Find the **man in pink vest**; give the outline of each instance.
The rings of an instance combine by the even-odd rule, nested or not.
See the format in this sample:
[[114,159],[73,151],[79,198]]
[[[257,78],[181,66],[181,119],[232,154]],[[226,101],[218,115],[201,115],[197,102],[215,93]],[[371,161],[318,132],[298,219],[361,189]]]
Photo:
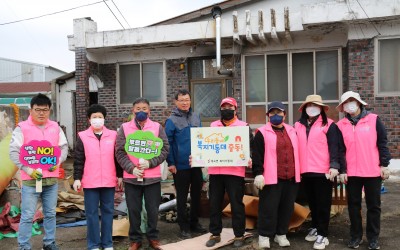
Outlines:
[[[75,191],[79,191],[82,187],[84,190],[84,195],[85,213],[87,221],[87,246],[89,250],[113,250],[112,233],[113,223],[115,186],[117,186],[117,174],[120,179],[120,185],[122,185],[122,170],[116,162],[115,155],[115,147],[117,132],[112,130],[107,129],[104,125],[105,118],[107,114],[107,110],[104,106],[97,104],[92,104],[87,111],[87,116],[91,126],[86,130],[78,133],[75,149],[74,162],[74,182],[73,186]],[[101,213],[101,229],[99,226],[99,204]]]
[[[161,184],[160,186],[161,176],[160,165],[167,157],[169,149],[168,140],[163,128],[159,123],[150,120],[150,104],[148,100],[144,98],[138,98],[133,103],[133,110],[134,118],[129,122],[123,123],[118,132],[116,151],[117,160],[124,171],[123,176],[123,180],[125,184],[125,192],[128,210],[130,225],[129,233],[130,245],[129,250],[137,250],[142,246],[141,219],[142,201],[144,197],[147,214],[147,229],[146,236],[149,242],[150,247],[154,249],[161,249],[159,240],[157,227],[159,206],[161,201]],[[149,160],[139,159],[129,154],[125,150],[125,145],[127,136],[137,131],[137,130],[150,131],[157,137],[161,138],[163,142],[163,146],[160,155]]]
[[[240,247],[244,245],[245,222],[245,209],[243,201],[244,191],[245,186],[244,185],[245,170],[246,166],[234,166],[230,167],[208,167],[209,181],[210,218],[209,232],[212,234],[206,244],[207,247],[211,247],[221,241],[222,221],[222,203],[224,198],[225,192],[227,192],[232,210],[232,224],[235,237],[234,242],[234,247]],[[250,126],[246,123],[237,119],[237,103],[235,99],[231,97],[227,97],[222,100],[220,105],[221,119],[211,123],[210,127],[223,127]],[[250,144],[252,143],[253,137],[250,129]],[[251,160],[249,160],[249,167],[251,167]]]
[[286,116],[285,107],[281,102],[275,101],[269,104],[267,114],[269,122],[257,130],[254,139],[252,154],[253,163],[252,168],[255,176],[254,185],[260,190],[259,195],[258,220],[259,248],[270,248],[270,238],[274,237],[274,241],[282,247],[290,246],[290,242],[287,240],[286,235],[291,217],[294,210],[294,203],[297,195],[298,187],[300,180],[300,169],[298,153],[298,140],[295,129],[284,122]]
[[345,117],[338,122],[337,124],[343,136],[345,147],[345,156],[347,167],[347,173],[341,175],[341,181],[347,184],[348,204],[348,208],[351,225],[350,230],[351,239],[348,243],[349,248],[358,248],[362,241],[363,232],[361,212],[362,190],[364,189],[367,208],[367,220],[366,233],[369,249],[380,249],[379,241],[381,208],[381,187],[382,179],[388,179],[390,173],[388,167],[391,157],[390,153],[387,146],[387,136],[386,129],[377,115],[369,112],[365,107],[367,103],[363,101],[358,93],[351,91],[347,91],[341,97],[341,101],[337,108],[338,111],[345,113]]
[[[62,130],[56,122],[49,120],[51,108],[51,101],[46,95],[38,94],[31,99],[30,108],[30,115],[26,121],[20,122],[13,132],[10,147],[10,158],[21,171],[22,186],[21,193],[21,216],[18,235],[18,250],[31,250],[31,245],[30,240],[32,233],[32,222],[36,209],[36,205],[40,196],[42,202],[44,218],[43,225],[45,232],[43,239],[43,250],[58,250],[55,242],[56,224],[56,209],[58,193],[58,184],[59,170],[58,166],[45,170],[41,174],[38,170],[23,165],[20,161],[20,149],[23,144],[27,144],[33,140],[45,140],[50,142],[52,146],[58,146],[61,150],[61,155],[59,161],[59,165],[67,158],[68,150],[67,140]],[[42,179],[42,192],[36,192],[36,180]]]
[[313,249],[324,249],[329,244],[328,235],[328,231],[332,198],[332,188],[335,177],[339,174],[340,164],[341,161],[339,151],[341,136],[340,132],[333,120],[328,118],[326,113],[329,109],[329,106],[323,103],[320,95],[308,95],[305,101],[300,107],[301,116],[294,126],[297,133],[299,144],[299,155],[301,170],[302,182],[306,195],[312,218],[311,227],[308,234],[305,238],[307,241],[314,242]]

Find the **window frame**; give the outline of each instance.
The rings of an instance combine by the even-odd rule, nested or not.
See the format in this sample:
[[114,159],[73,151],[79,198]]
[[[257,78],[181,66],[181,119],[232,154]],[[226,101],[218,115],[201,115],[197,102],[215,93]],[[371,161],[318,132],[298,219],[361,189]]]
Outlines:
[[379,59],[380,53],[380,49],[379,42],[383,40],[396,39],[400,40],[400,36],[379,36],[381,37],[376,37],[374,40],[374,51],[375,49],[374,58],[374,87],[375,97],[396,97],[400,96],[400,91],[393,91],[385,92],[379,91],[380,81],[380,74],[379,69],[380,63]]
[[143,94],[143,64],[160,63],[162,64],[162,75],[163,73],[161,85],[162,85],[161,93],[161,97],[162,101],[157,102],[149,100],[150,102],[150,106],[165,106],[167,102],[166,97],[166,64],[165,60],[157,60],[155,61],[146,61],[134,62],[120,63],[116,63],[116,82],[117,80],[116,89],[116,98],[118,105],[123,106],[131,106],[133,101],[129,103],[121,103],[120,92],[120,84],[121,86],[120,77],[120,66],[123,65],[139,65],[140,69],[140,97],[142,97],[146,98]]
[[[298,111],[293,109],[294,105],[303,103],[305,100],[299,101],[293,101],[293,74],[292,55],[298,53],[304,53],[313,52],[313,87],[314,93],[309,94],[316,94],[317,89],[316,64],[316,52],[333,51],[337,51],[338,57],[338,99],[330,100],[324,100],[324,103],[331,104],[340,102],[340,97],[342,93],[343,89],[343,78],[342,76],[343,72],[342,51],[342,47],[328,47],[330,48],[307,49],[301,50],[283,51],[279,51],[260,53],[243,54],[241,59],[243,67],[242,68],[242,104],[243,110],[242,112],[244,121],[247,121],[247,106],[259,106],[264,105],[266,111],[269,102],[268,99],[268,85],[265,86],[265,102],[246,102],[246,56],[257,56],[264,55],[264,63],[267,67],[267,55],[285,54],[287,55],[288,79],[288,100],[283,102],[288,108],[288,112],[286,112],[290,115],[286,117],[286,123],[290,124],[294,124],[294,118],[293,114]],[[267,122],[267,118],[265,116],[265,123],[263,124],[250,124],[252,128],[257,128],[264,125]],[[267,71],[268,70],[264,69],[265,79],[267,79]],[[339,119],[341,115],[339,112]]]

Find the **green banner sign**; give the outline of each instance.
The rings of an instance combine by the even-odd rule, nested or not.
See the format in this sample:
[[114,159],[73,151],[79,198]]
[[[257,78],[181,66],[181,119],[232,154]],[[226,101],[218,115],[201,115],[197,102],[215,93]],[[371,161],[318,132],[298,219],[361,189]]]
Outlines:
[[163,142],[161,138],[155,136],[151,131],[147,131],[137,130],[135,133],[129,134],[126,138],[125,149],[127,153],[137,158],[141,158],[149,160],[160,155],[163,146]]

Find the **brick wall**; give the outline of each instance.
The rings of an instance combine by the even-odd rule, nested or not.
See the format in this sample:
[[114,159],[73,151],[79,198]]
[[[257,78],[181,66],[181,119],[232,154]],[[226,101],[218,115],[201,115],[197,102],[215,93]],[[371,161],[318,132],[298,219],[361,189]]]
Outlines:
[[76,131],[81,131],[87,129],[88,125],[86,115],[86,111],[89,105],[89,87],[88,83],[90,74],[89,65],[86,55],[86,48],[76,48],[75,55],[75,64],[76,70],[75,74],[76,86]]
[[372,112],[378,114],[380,118],[386,127],[388,138],[388,145],[393,158],[400,158],[400,97],[375,97],[376,93],[374,91],[374,44],[373,39],[368,39],[366,40],[350,40],[348,43],[348,89],[344,89],[343,91],[352,90],[360,93],[362,99],[368,103],[368,109]]

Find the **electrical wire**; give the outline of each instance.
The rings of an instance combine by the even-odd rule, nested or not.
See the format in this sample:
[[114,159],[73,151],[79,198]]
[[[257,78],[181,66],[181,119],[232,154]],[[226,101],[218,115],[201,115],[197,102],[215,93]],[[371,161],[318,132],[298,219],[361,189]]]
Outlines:
[[124,30],[125,28],[119,20],[111,9],[106,2],[106,0],[103,0],[103,1],[106,5],[115,18],[119,23],[122,27]]
[[370,18],[366,12],[363,7],[358,0],[356,0],[359,5],[367,17],[369,22],[371,23],[379,35],[381,35],[381,34],[374,23],[372,22]]
[[122,13],[117,6],[113,0],[111,0],[115,7],[123,18],[127,24],[129,28],[131,28],[128,22]]
[[68,9],[55,12],[41,15],[39,16],[24,19],[8,22],[4,23],[0,23],[0,25],[5,25],[12,24],[25,21],[41,18],[47,16],[53,15],[65,12],[77,9],[84,7],[85,7],[101,3],[104,1],[99,1],[97,2],[96,2],[88,4],[75,7]]

